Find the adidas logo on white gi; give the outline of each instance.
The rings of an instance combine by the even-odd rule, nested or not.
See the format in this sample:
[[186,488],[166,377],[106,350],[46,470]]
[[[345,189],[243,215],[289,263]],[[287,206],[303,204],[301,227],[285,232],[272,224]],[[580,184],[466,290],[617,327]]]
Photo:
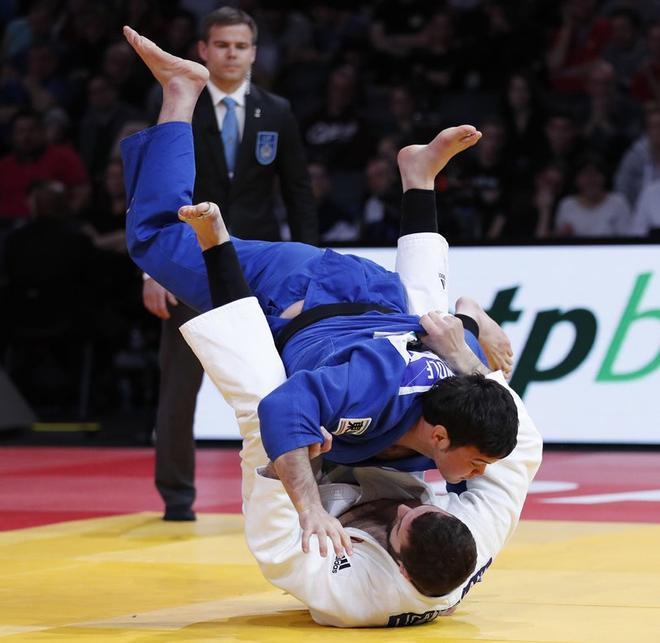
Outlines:
[[350,435],[360,435],[364,433],[370,425],[372,418],[340,418],[337,428],[333,433],[335,435],[341,435],[345,434]]
[[351,567],[350,563],[345,556],[336,556],[333,565],[332,570],[332,574],[335,574],[344,569]]

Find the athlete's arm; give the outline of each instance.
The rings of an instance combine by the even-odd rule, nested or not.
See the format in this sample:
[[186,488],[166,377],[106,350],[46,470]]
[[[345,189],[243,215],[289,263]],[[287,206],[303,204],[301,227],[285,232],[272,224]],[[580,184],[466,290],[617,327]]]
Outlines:
[[420,317],[420,324],[427,334],[421,338],[422,342],[436,354],[447,361],[452,370],[458,374],[465,374],[480,373],[487,376],[491,371],[479,359],[466,343],[464,337],[464,330],[462,322],[451,314],[432,311]]
[[273,462],[276,472],[297,512],[302,530],[302,549],[304,553],[309,553],[309,542],[312,534],[317,535],[319,544],[319,552],[322,557],[327,557],[327,537],[333,542],[335,554],[339,556],[343,554],[345,548],[347,553],[351,556],[352,550],[350,538],[345,532],[340,522],[326,512],[322,505],[317,484],[312,470],[307,446],[284,453]]
[[459,493],[450,493],[445,497],[438,497],[438,503],[446,510],[455,515],[468,525],[477,543],[479,557],[483,565],[497,554],[511,535],[516,527],[530,484],[540,465],[542,456],[542,438],[530,417],[521,399],[507,384],[499,371],[488,376],[496,381],[510,392],[516,404],[519,421],[517,444],[513,452],[505,458],[487,466],[484,474],[465,482],[465,490]]

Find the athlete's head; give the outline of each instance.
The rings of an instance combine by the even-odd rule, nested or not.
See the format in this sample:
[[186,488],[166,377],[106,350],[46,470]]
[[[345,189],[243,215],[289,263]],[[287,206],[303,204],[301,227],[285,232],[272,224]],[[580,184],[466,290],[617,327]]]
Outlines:
[[422,398],[422,413],[430,443],[429,449],[439,471],[448,482],[455,483],[483,474],[486,466],[508,455],[516,445],[518,425],[518,416],[515,403],[510,393],[496,381],[475,374],[450,377],[437,382]]
[[475,541],[467,526],[457,518],[434,505],[429,505],[409,502],[399,505],[388,535],[387,547],[390,554],[398,563],[402,574],[409,579],[419,592],[428,596],[443,596],[461,585],[475,568],[477,555]]

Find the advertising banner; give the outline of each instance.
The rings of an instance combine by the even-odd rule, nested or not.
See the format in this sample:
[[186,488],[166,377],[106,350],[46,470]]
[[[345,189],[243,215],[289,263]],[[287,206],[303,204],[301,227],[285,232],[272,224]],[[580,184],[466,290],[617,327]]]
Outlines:
[[[502,326],[511,339],[516,358],[511,385],[522,396],[547,443],[589,443],[660,444],[660,414],[657,400],[660,395],[660,245],[610,245],[596,246],[475,247],[450,249],[449,277],[450,302],[465,294],[480,302]],[[232,413],[206,378],[198,399],[195,426],[196,437],[238,439],[239,435]],[[394,248],[376,249],[357,248],[340,250],[361,255],[393,270],[395,254]]]

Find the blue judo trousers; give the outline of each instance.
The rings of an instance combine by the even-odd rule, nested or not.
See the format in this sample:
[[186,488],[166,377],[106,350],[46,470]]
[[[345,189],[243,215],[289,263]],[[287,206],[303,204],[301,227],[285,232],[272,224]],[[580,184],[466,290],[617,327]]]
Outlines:
[[[319,321],[293,335],[286,345],[282,357],[289,379],[263,400],[259,407],[262,441],[271,460],[288,451],[322,441],[321,425],[334,434],[333,447],[325,459],[342,464],[375,464],[373,457],[404,434],[421,415],[421,395],[440,379],[453,374],[445,362],[431,353],[407,351],[405,337],[424,332],[417,316],[407,314],[406,295],[399,276],[366,259],[298,243],[250,241],[232,238],[245,278],[264,311],[275,338],[288,321],[279,316],[291,304],[304,299],[304,310],[330,303],[366,303],[384,306],[393,313],[370,312],[355,316],[333,317]],[[191,125],[173,121],[148,129],[121,141],[128,204],[126,235],[130,255],[138,266],[185,303],[202,313],[212,308],[205,265],[193,228],[177,220],[178,208],[191,204],[195,175],[194,151]],[[420,456],[386,462],[388,466],[413,472],[436,467],[430,459]],[[485,364],[485,357],[475,337],[466,330],[466,341]]]

